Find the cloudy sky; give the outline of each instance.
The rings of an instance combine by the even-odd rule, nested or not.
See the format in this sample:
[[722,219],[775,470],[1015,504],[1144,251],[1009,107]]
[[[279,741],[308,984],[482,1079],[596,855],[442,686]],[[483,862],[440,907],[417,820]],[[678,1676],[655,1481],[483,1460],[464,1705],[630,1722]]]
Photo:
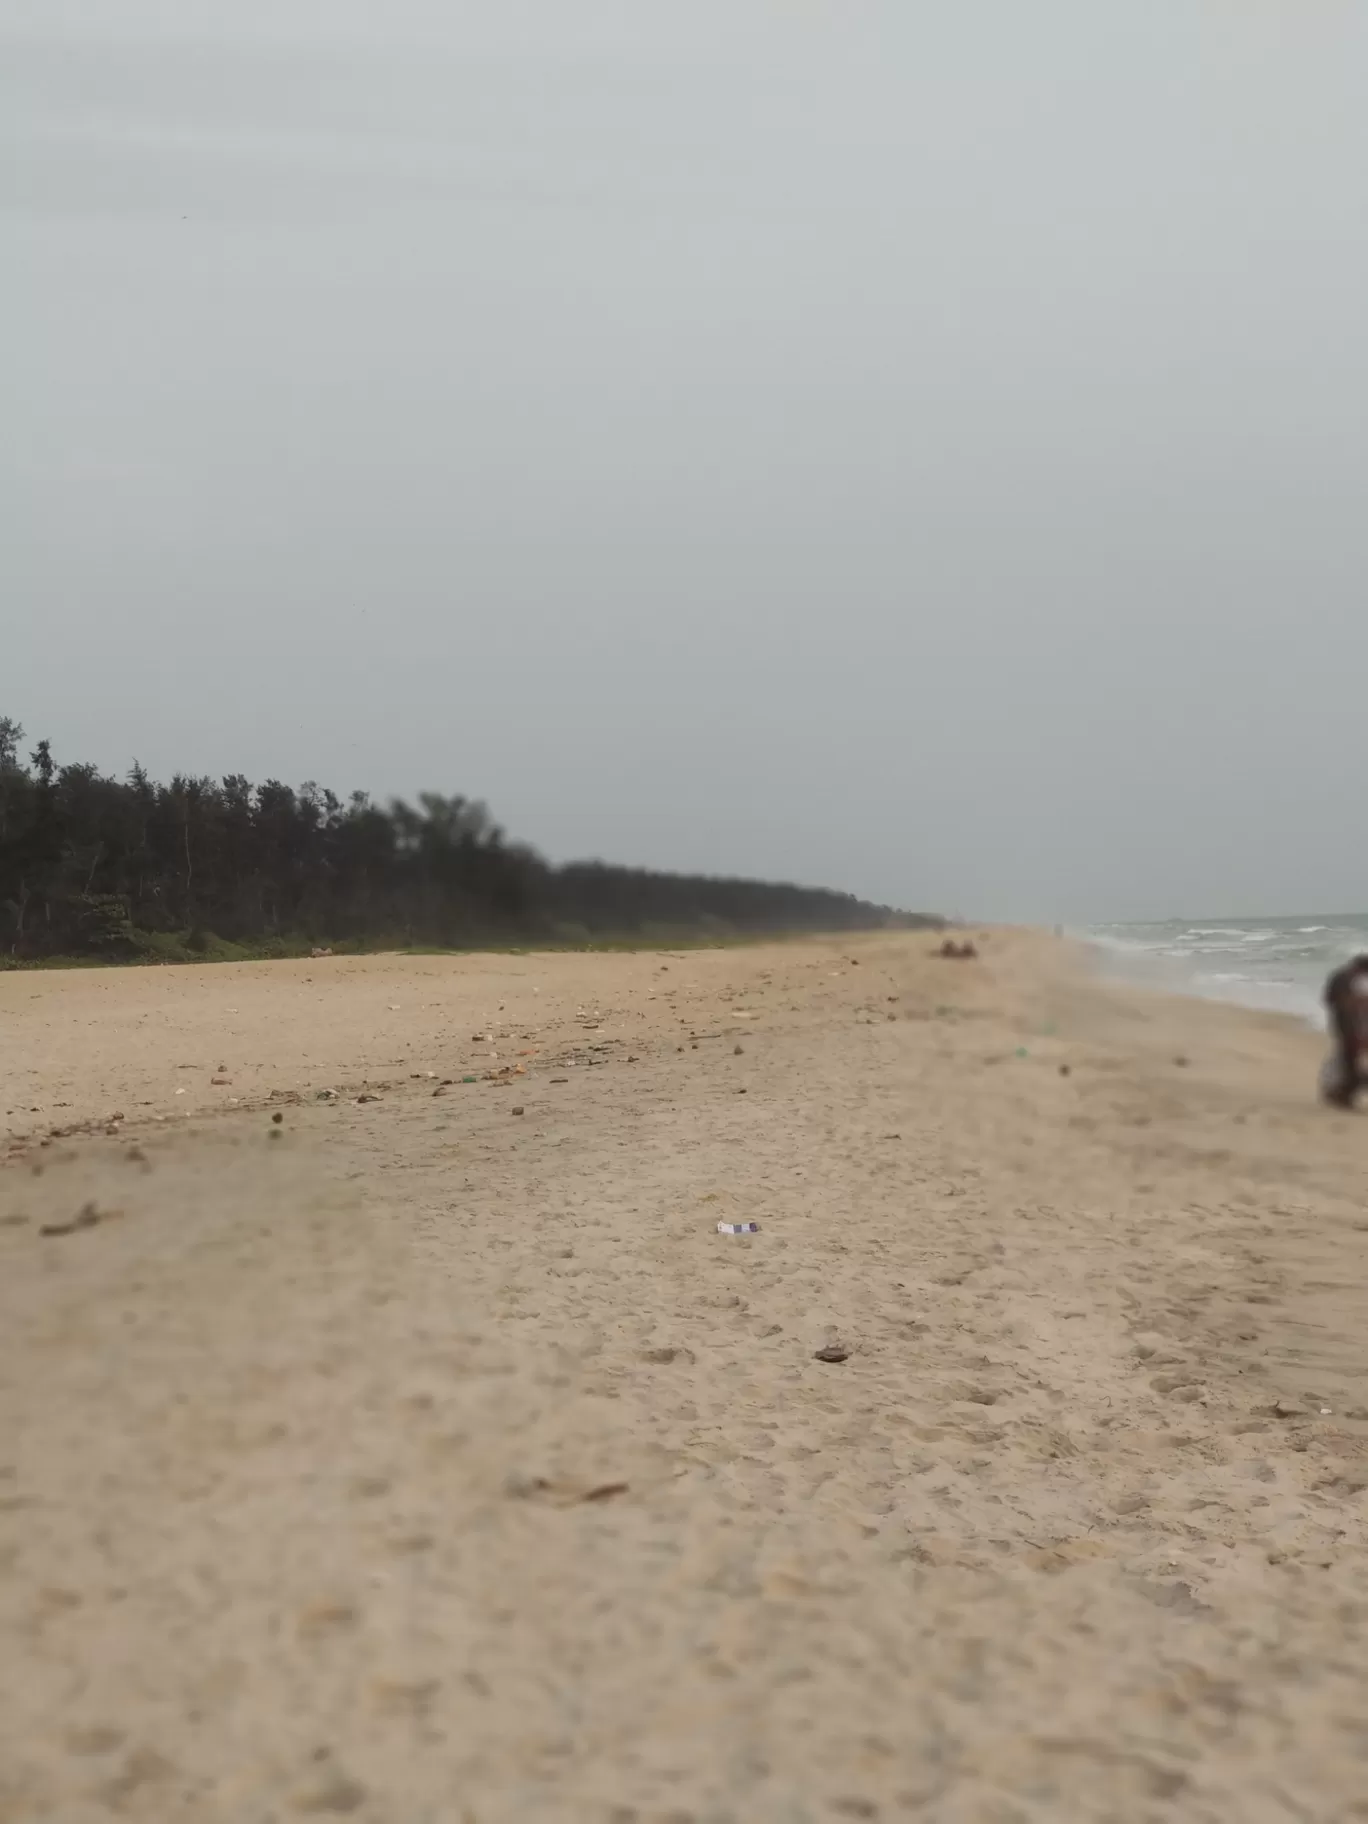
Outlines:
[[5,418],[0,554],[0,711],[103,766],[319,779],[344,791],[467,790],[547,852],[802,878],[914,905],[1044,920],[1361,908],[1368,903],[1368,12],[1358,0],[672,0],[0,0],[0,242]]

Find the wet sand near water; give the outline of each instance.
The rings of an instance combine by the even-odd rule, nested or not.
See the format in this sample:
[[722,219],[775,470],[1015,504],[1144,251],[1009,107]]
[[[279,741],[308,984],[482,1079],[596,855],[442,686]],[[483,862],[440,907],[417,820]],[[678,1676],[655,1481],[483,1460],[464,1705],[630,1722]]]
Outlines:
[[679,954],[385,959],[0,975],[0,1819],[250,1824],[342,1816],[370,1823],[796,1824],[831,1819],[1208,1821],[1368,1818],[1368,1116],[1334,1116],[1313,1101],[1322,1041],[1282,1020],[1100,983],[1069,947],[1029,934],[992,933],[974,964],[934,960],[929,936],[894,935]]

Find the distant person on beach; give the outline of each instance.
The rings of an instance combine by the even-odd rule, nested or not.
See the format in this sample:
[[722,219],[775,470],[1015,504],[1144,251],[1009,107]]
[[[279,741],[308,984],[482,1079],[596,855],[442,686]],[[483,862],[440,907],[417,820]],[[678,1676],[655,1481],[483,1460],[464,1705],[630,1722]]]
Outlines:
[[1327,1065],[1323,1080],[1324,1097],[1338,1107],[1353,1108],[1358,1091],[1368,1086],[1368,952],[1357,956],[1332,974],[1326,982],[1324,996],[1336,1049]]

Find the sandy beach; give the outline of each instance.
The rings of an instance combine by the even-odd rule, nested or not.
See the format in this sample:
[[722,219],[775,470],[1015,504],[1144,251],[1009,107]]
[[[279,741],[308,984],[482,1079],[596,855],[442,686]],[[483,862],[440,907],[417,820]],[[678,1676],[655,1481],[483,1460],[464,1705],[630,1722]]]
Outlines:
[[778,1824],[918,1817],[948,1824],[1282,1824],[1368,1817],[1368,1116],[1334,1116],[1313,1099],[1323,1041],[1285,1020],[1105,984],[1062,942],[995,931],[975,963],[942,962],[924,934],[663,954],[386,958],[0,975],[0,1819],[5,1824],[268,1824],[343,1816],[365,1824]]

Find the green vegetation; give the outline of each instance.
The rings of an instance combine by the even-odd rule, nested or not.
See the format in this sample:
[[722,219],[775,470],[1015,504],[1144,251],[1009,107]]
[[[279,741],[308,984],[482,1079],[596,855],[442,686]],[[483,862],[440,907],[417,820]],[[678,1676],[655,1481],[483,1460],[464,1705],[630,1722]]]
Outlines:
[[422,793],[416,808],[396,799],[383,809],[359,792],[345,802],[312,782],[295,789],[274,780],[253,786],[243,775],[153,782],[136,763],[124,781],[108,777],[87,763],[57,764],[46,740],[22,758],[23,729],[0,717],[0,966],[43,963],[238,960],[308,954],[314,946],[339,951],[674,947],[811,931],[847,931],[934,923],[826,889],[655,872],[590,862],[554,867],[524,845],[510,843],[482,805],[457,796]]

